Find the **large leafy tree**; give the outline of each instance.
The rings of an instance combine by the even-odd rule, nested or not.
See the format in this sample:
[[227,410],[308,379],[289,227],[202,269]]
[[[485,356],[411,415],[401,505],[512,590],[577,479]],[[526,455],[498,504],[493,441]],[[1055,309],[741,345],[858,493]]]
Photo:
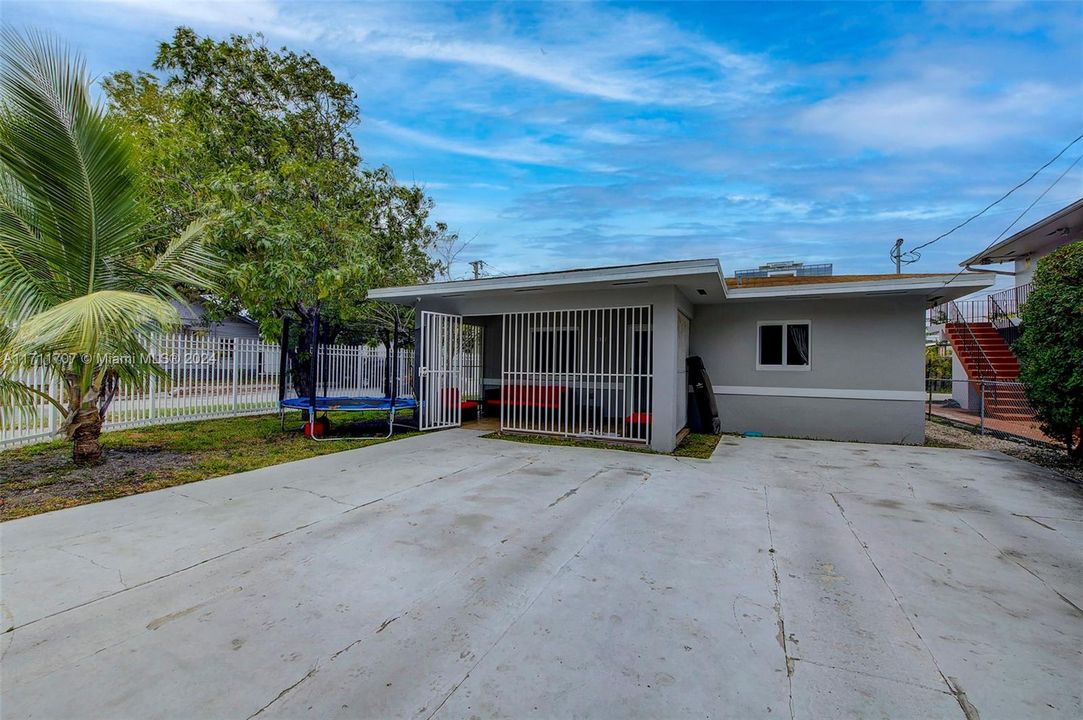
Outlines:
[[[49,402],[62,414],[61,430],[73,441],[73,458],[80,464],[101,459],[100,433],[103,419],[121,381],[137,385],[162,372],[146,352],[148,336],[180,322],[171,300],[183,300],[178,287],[209,288],[220,263],[200,242],[201,223],[188,224],[171,239],[159,238],[149,231],[147,207],[141,200],[132,142],[112,116],[91,100],[88,75],[82,62],[46,36],[18,34],[5,28],[0,35],[0,340],[5,358],[0,367],[0,401],[9,406]],[[42,365],[61,379],[59,396],[53,397],[38,385],[21,382],[18,371]]]
[[312,345],[311,320],[320,315],[322,341],[331,343],[345,330],[369,327],[371,304],[366,302],[367,288],[390,281],[418,282],[430,278],[435,266],[426,252],[447,230],[429,219],[433,203],[419,188],[400,186],[387,168],[364,168],[351,132],[360,120],[353,90],[310,54],[268,48],[259,37],[233,36],[224,42],[202,37],[182,26],[168,43],[161,44],[152,73],[116,73],[103,84],[114,110],[123,116],[132,135],[145,141],[142,169],[166,210],[162,216],[172,229],[181,226],[207,205],[214,209],[214,220],[207,232],[229,260],[224,294],[218,299],[223,310],[242,308],[261,324],[267,337],[277,337],[282,318],[291,317],[299,330],[293,352],[295,389],[305,392]]
[[1031,291],[1022,311],[1022,335],[1013,347],[1020,360],[1020,378],[1028,400],[1034,408],[1045,432],[1052,437],[1062,439],[1072,455],[1083,459],[1083,439],[1079,436],[1083,428],[1083,241],[1076,241],[1061,247],[1039,261]]

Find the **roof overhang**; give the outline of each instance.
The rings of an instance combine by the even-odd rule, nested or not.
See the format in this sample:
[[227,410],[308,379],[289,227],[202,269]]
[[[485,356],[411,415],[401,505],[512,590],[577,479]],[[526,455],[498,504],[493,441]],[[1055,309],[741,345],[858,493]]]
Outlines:
[[850,282],[816,283],[744,288],[729,287],[728,300],[753,300],[794,298],[813,299],[907,296],[923,298],[929,304],[937,304],[962,297],[989,287],[995,282],[995,276],[991,273],[969,273],[930,275],[916,277],[883,278]]
[[691,302],[697,304],[713,304],[725,301],[793,298],[818,299],[875,296],[914,296],[934,304],[958,298],[990,287],[996,277],[991,273],[965,273],[913,276],[885,276],[848,282],[823,282],[812,277],[807,284],[798,282],[782,285],[741,288],[724,282],[718,259],[703,259],[572,270],[374,289],[369,292],[368,298],[399,304],[412,305],[424,299],[507,296],[522,293],[543,294],[580,290],[608,290],[655,286],[674,286]]
[[420,299],[453,298],[465,296],[502,295],[516,293],[534,293],[538,294],[576,290],[616,289],[649,286],[676,286],[692,303],[711,303],[721,301],[725,296],[721,267],[717,259],[700,259],[573,270],[434,283],[377,289],[369,291],[368,298],[401,304],[412,304]]
[[1009,262],[1044,256],[1059,246],[1080,238],[1083,234],[1083,197],[1073,203],[960,263],[962,267]]

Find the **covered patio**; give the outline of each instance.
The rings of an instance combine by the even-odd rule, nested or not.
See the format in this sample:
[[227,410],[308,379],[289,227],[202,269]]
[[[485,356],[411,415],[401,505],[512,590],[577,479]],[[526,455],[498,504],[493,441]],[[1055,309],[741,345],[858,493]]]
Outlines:
[[[513,312],[487,316],[463,316],[462,324],[461,410],[464,422],[477,416],[495,421],[501,431],[563,435],[648,444],[652,425],[652,351],[653,312],[650,305],[640,306]],[[442,395],[453,399],[457,394],[448,388]],[[428,365],[423,375],[433,377]]]
[[502,432],[539,433],[646,445],[665,453],[673,449],[686,423],[687,397],[686,370],[693,303],[721,299],[723,292],[717,261],[671,262],[486,279],[374,290],[370,297],[417,308],[417,376],[423,429],[457,426],[476,417],[497,419]]

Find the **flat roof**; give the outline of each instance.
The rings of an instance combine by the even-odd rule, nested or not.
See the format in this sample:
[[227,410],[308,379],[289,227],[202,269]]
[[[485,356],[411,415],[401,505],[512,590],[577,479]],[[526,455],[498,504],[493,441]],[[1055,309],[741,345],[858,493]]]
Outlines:
[[921,297],[933,305],[956,299],[992,286],[996,277],[991,273],[961,272],[957,273],[934,273],[851,275],[771,278],[756,279],[756,285],[742,279],[740,287],[733,280],[727,279],[727,299],[732,301],[741,300],[801,298],[806,299],[909,295]]
[[866,281],[876,281],[897,280],[901,277],[909,278],[938,277],[944,275],[939,273],[909,273],[904,275],[894,274],[860,274],[821,276],[779,276],[763,278],[730,277],[726,279],[727,287],[731,289],[757,287],[790,286],[795,285],[840,283]]
[[577,288],[590,288],[621,287],[635,285],[676,285],[689,287],[691,296],[721,300],[725,292],[720,265],[718,259],[694,259],[589,268],[577,268],[558,271],[486,277],[473,280],[458,280],[388,288],[375,289],[369,292],[369,298],[397,302],[407,302],[426,297],[455,297],[468,293],[490,293],[519,292],[531,290],[565,290]]
[[920,295],[932,303],[954,299],[991,286],[996,278],[990,273],[954,273],[877,274],[758,278],[724,278],[718,259],[694,259],[591,268],[579,268],[556,271],[491,277],[375,289],[369,292],[368,298],[409,305],[423,298],[455,298],[470,294],[506,294],[531,291],[597,290],[646,285],[676,285],[689,301],[698,304],[712,304],[727,300],[802,297],[807,298],[876,295]]
[[1047,254],[1061,245],[1083,238],[1083,197],[1076,201],[1019,232],[985,249],[960,263],[961,267],[1009,262]]

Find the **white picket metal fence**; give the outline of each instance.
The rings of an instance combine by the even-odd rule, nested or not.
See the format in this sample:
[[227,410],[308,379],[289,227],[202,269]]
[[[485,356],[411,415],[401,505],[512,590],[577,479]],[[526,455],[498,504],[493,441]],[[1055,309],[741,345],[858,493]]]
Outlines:
[[[109,430],[192,420],[267,413],[277,410],[279,381],[279,345],[248,338],[222,338],[174,334],[154,338],[150,351],[169,378],[153,381],[145,389],[121,386],[106,415],[104,429]],[[334,345],[323,348],[317,366],[319,395],[383,396],[387,355],[384,347]],[[0,406],[0,450],[17,445],[44,441],[54,437],[62,419],[53,405],[43,402],[31,412]],[[412,395],[413,351],[399,351],[395,370],[399,395]],[[18,379],[56,396],[59,381],[42,367],[23,372]],[[296,397],[291,382],[286,381],[286,397]]]

